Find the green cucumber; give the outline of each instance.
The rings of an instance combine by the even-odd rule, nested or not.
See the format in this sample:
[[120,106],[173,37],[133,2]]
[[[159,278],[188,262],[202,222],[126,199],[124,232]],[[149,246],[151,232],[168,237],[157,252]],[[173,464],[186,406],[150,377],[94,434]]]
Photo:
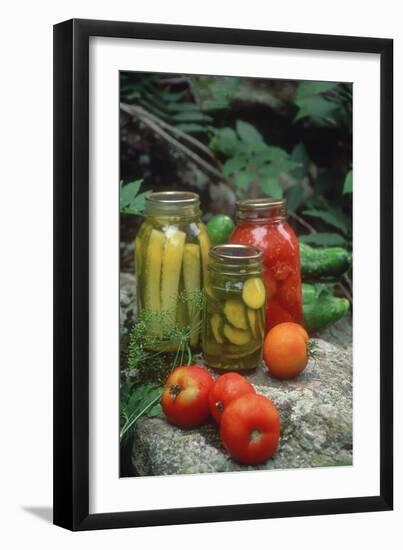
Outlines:
[[351,253],[347,250],[340,247],[314,248],[306,244],[300,242],[301,273],[303,281],[314,281],[322,279],[332,280],[336,280],[348,270],[351,266]]
[[334,296],[327,288],[323,289],[303,282],[302,287],[303,304],[304,326],[309,331],[314,331],[326,328],[340,319],[349,311],[350,303],[346,298],[339,298]]

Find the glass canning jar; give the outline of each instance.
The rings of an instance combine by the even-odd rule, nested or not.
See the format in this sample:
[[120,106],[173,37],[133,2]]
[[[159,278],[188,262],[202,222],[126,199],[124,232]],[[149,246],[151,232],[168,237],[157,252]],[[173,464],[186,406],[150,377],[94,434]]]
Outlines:
[[230,238],[230,242],[256,246],[263,252],[264,278],[267,295],[266,332],[279,323],[289,321],[302,324],[303,320],[301,285],[300,257],[298,241],[294,232],[287,222],[286,204],[284,200],[276,200],[269,198],[260,198],[237,201],[236,226]]
[[167,351],[176,350],[178,343],[176,339],[179,330],[188,330],[191,349],[198,348],[201,325],[202,301],[200,297],[206,277],[210,242],[207,231],[200,218],[199,195],[190,192],[168,191],[152,193],[146,197],[145,220],[141,226],[135,240],[135,262],[138,314],[144,318],[148,316],[147,330],[148,342],[147,347]]
[[206,298],[203,318],[202,341],[202,347],[204,358],[210,367],[222,370],[241,371],[255,369],[261,361],[264,332],[266,291],[262,278],[262,254],[256,247],[239,245],[226,244],[213,247],[210,252],[209,277],[206,287]]

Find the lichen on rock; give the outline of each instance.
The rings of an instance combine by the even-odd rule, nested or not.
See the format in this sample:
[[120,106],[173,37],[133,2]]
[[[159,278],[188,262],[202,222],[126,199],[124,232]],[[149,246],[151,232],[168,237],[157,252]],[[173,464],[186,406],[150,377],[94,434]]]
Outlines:
[[[347,318],[338,327],[321,335],[326,337],[313,339],[315,352],[304,372],[295,379],[287,381],[277,380],[270,376],[264,364],[247,377],[254,385],[257,392],[271,398],[280,412],[282,428],[279,448],[273,458],[259,466],[243,466],[233,461],[223,447],[216,427],[212,422],[191,430],[183,430],[170,424],[162,417],[150,418],[144,417],[137,422],[133,435],[132,463],[138,475],[177,475],[264,469],[262,470],[303,468],[352,465],[352,363],[351,324]],[[128,330],[135,317],[134,301],[135,297],[135,280],[132,274],[121,274],[121,343],[127,338]]]

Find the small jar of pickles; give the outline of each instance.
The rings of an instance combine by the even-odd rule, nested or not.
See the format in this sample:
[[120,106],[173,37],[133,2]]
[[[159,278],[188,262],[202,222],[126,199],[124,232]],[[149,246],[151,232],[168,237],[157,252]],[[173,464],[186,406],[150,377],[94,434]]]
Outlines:
[[137,302],[139,316],[148,317],[146,347],[163,351],[175,351],[178,345],[177,338],[181,330],[188,331],[191,348],[195,349],[199,346],[202,315],[202,291],[207,274],[207,267],[209,258],[210,242],[207,231],[200,218],[199,197],[196,193],[168,191],[152,193],[146,197],[145,220],[140,229],[135,240],[135,265],[137,288]]
[[203,318],[202,339],[202,347],[205,360],[209,366],[216,369],[232,371],[246,371],[255,369],[260,363],[262,356],[262,349],[265,327],[265,316],[266,292],[262,277],[263,268],[261,251],[253,246],[230,244],[214,246],[210,251],[209,276],[205,288],[206,298]]

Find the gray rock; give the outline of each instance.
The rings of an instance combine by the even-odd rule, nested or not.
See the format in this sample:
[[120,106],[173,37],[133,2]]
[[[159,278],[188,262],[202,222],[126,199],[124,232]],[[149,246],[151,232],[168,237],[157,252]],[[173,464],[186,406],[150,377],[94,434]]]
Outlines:
[[[279,448],[274,458],[259,466],[242,466],[233,461],[224,449],[215,426],[211,422],[195,430],[183,430],[168,424],[164,417],[150,418],[144,417],[137,422],[134,432],[132,463],[139,475],[160,475],[264,469],[284,469],[348,465],[352,465],[352,359],[351,320],[347,317],[322,333],[321,338],[313,339],[315,344],[314,355],[302,375],[292,381],[280,381],[271,377],[263,363],[256,371],[247,376],[258,392],[272,399],[278,408],[281,416],[282,432]],[[135,277],[129,273],[121,273],[120,286],[121,337],[122,349],[127,345],[128,332],[135,318]]]
[[139,475],[160,475],[232,471],[258,469],[284,469],[348,465],[352,465],[352,364],[351,349],[342,349],[320,339],[316,339],[315,358],[310,360],[303,374],[293,381],[281,381],[273,379],[262,364],[256,372],[248,376],[258,392],[272,399],[278,408],[281,416],[282,432],[279,449],[272,459],[259,466],[242,466],[233,461],[224,449],[215,426],[211,423],[194,430],[183,430],[168,424],[164,418],[143,418],[137,423],[134,433],[132,463]]
[[134,275],[122,271],[120,274],[120,333],[121,337],[128,335],[135,320],[136,312],[136,288]]

